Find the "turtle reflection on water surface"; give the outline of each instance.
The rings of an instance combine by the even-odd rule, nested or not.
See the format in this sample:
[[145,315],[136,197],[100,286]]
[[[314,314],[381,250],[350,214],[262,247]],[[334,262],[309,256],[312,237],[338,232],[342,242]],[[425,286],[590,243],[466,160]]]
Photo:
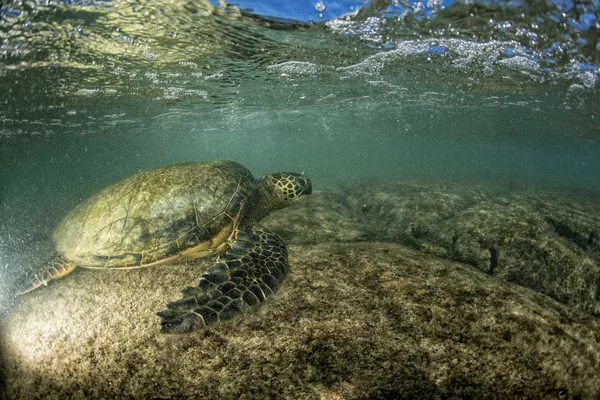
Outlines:
[[56,255],[35,277],[32,284],[22,294],[46,284],[50,280],[65,276],[78,266],[95,269],[133,269],[186,259],[193,259],[220,254],[215,263],[201,275],[197,286],[191,286],[182,290],[184,298],[167,304],[167,309],[159,312],[163,332],[185,332],[223,320],[229,319],[244,309],[261,303],[278,289],[288,269],[287,250],[279,236],[267,230],[250,230],[253,224],[273,211],[284,207],[294,200],[313,191],[310,180],[302,174],[290,173],[275,173],[256,181],[248,169],[231,160],[173,165],[139,173],[123,180],[99,192],[73,209],[60,223],[53,235],[56,247]]

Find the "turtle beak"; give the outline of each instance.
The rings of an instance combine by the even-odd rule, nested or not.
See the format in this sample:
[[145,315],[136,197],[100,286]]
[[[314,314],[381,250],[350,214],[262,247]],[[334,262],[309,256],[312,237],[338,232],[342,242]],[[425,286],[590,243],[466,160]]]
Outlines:
[[305,178],[307,181],[307,185],[304,190],[303,190],[301,194],[304,195],[308,195],[312,193],[312,183],[306,178]]
[[294,178],[296,187],[296,195],[299,196],[304,195],[308,195],[312,193],[312,184],[310,180],[303,174],[294,174]]

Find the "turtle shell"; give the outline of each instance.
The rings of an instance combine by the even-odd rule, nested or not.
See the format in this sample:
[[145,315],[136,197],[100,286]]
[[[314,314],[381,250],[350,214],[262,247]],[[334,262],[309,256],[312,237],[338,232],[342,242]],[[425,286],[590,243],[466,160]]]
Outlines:
[[142,172],[125,179],[99,192],[73,209],[62,221],[54,232],[57,253],[79,266],[90,268],[135,268],[183,257],[200,257],[226,249],[227,240],[240,219],[245,199],[251,199],[257,194],[257,184],[251,173],[245,167],[230,161],[218,161],[207,163],[188,163],[169,166]]

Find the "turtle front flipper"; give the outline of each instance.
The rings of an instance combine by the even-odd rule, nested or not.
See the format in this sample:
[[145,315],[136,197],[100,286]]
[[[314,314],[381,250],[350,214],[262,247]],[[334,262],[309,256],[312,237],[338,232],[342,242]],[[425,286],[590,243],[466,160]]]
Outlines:
[[46,286],[50,280],[58,279],[63,277],[73,271],[77,267],[74,263],[67,261],[63,256],[56,255],[32,277],[28,277],[30,283],[24,289],[17,293],[18,296],[34,290],[42,286]]
[[276,292],[285,277],[288,268],[287,249],[278,235],[261,229],[260,231],[237,231],[232,245],[200,278],[197,287],[189,287],[181,291],[185,295],[182,299],[167,304],[167,309],[157,313],[161,320],[161,333],[183,333],[221,321],[230,319],[245,309],[258,305]]

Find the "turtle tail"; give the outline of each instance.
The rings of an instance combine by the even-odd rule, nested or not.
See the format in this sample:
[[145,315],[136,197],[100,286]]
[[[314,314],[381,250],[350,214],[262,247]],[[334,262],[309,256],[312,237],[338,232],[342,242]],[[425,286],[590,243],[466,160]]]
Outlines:
[[288,267],[287,249],[279,236],[266,230],[254,231],[242,231],[236,231],[235,240],[229,249],[200,277],[198,286],[186,288],[180,292],[185,296],[181,299],[167,304],[167,309],[157,313],[161,320],[161,333],[180,333],[192,331],[199,327],[205,328],[211,324],[230,319],[244,310],[262,303],[277,291],[287,273]]
[[36,273],[33,276],[29,275],[27,276],[28,284],[24,285],[24,289],[18,292],[17,295],[22,295],[32,291],[42,286],[46,286],[49,281],[61,278],[73,271],[77,266],[73,263],[68,261],[63,257],[59,255],[56,255]]

